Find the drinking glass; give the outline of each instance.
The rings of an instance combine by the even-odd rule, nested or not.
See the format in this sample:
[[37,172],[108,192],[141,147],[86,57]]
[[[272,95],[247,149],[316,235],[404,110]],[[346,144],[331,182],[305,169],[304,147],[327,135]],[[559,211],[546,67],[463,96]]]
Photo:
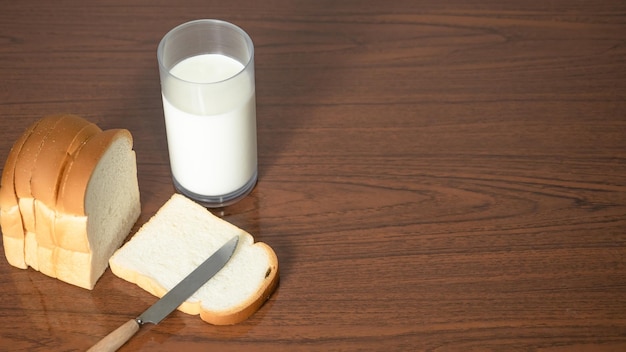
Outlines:
[[221,20],[205,19],[189,22],[179,25],[166,34],[159,44],[157,51],[169,157],[174,186],[181,193],[208,207],[220,207],[232,204],[249,194],[257,182],[257,151],[254,52],[253,42],[247,33],[236,25]]

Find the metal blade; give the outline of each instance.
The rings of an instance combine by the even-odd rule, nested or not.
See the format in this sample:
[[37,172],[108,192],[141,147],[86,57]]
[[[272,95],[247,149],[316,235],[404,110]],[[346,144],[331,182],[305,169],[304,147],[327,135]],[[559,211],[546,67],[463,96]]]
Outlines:
[[229,260],[237,246],[239,236],[235,236],[213,254],[192,272],[160,299],[137,318],[136,321],[141,325],[147,322],[157,324],[167,316],[198,290],[204,284],[218,272],[220,271]]

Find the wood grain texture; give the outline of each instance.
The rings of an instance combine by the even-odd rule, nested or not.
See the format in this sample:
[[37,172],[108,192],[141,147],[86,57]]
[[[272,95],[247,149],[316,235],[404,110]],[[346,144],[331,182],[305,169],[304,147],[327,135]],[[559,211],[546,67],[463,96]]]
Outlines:
[[[104,128],[128,128],[135,138],[143,212],[133,232],[174,193],[170,175],[156,61],[156,46],[166,31],[183,22],[199,18],[219,18],[236,23],[250,34],[256,46],[257,107],[260,179],[252,194],[239,203],[215,212],[275,248],[281,267],[281,285],[268,302],[249,320],[234,326],[212,326],[177,311],[160,324],[142,328],[120,351],[218,350],[289,351],[354,350],[483,351],[626,351],[626,4],[622,1],[340,1],[92,1],[2,1],[0,5],[0,161],[4,162],[13,142],[30,123],[46,114],[65,112],[77,113]],[[30,270],[18,270],[0,259],[0,351],[84,350],[156,301],[152,296],[106,271],[92,292],[71,286]]]

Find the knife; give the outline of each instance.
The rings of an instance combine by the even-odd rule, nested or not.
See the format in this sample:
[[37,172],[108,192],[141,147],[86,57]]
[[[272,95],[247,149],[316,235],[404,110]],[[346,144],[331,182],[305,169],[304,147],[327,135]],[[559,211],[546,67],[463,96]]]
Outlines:
[[92,352],[115,351],[130,339],[139,329],[143,324],[148,323],[157,324],[179,306],[219,271],[220,271],[229,260],[237,247],[239,236],[236,236],[231,239],[180,282],[149,308],[137,317],[128,321],[106,336],[88,350],[88,352]]

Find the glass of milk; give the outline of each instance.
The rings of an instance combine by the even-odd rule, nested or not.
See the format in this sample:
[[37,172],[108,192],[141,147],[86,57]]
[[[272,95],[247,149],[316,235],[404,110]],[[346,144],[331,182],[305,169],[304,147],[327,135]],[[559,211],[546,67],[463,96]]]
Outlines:
[[255,186],[257,179],[257,157],[254,49],[251,39],[242,29],[230,23],[218,20],[197,20],[182,24],[166,34],[159,44],[157,53],[169,155],[174,185],[179,192],[209,207],[222,207],[236,202],[247,195]]

